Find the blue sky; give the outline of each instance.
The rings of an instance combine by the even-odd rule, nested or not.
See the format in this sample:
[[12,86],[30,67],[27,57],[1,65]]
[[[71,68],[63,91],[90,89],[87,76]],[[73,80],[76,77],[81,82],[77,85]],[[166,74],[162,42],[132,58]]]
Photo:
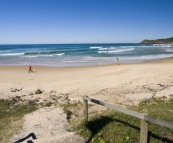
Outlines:
[[173,0],[0,0],[0,44],[30,44],[59,43],[130,43],[136,43],[140,42],[144,39],[152,39],[173,37]]

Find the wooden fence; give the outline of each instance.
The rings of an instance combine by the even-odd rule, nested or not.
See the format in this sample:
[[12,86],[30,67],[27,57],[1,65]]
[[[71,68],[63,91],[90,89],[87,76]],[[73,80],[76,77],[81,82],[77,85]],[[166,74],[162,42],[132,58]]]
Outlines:
[[83,109],[84,119],[87,123],[88,119],[88,101],[104,106],[118,111],[135,117],[141,119],[140,132],[140,143],[147,143],[148,135],[148,122],[152,122],[152,123],[160,125],[164,127],[166,127],[172,129],[173,129],[173,123],[168,121],[163,120],[156,118],[151,117],[144,113],[141,113],[126,109],[119,106],[112,105],[108,103],[103,102],[95,99],[90,98],[87,96],[83,96]]

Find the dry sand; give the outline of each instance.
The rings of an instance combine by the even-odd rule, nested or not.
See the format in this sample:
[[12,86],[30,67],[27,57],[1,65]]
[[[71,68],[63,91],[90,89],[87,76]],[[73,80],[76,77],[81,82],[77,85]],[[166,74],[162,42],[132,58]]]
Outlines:
[[151,97],[154,93],[157,96],[165,96],[169,97],[170,94],[173,94],[173,59],[167,59],[158,61],[135,64],[106,65],[99,66],[81,67],[63,67],[61,68],[55,67],[33,66],[34,73],[28,73],[28,66],[0,66],[0,98],[4,98],[6,99],[17,95],[20,93],[12,93],[10,89],[23,89],[21,94],[26,93],[33,92],[38,88],[45,92],[44,94],[39,96],[44,99],[52,89],[58,93],[68,94],[71,100],[82,100],[82,96],[86,95],[90,97],[114,104],[138,104],[140,100]]
[[[58,93],[66,93],[70,94],[70,98],[74,98],[80,100],[82,99],[82,96],[87,95],[91,97],[99,98],[101,96],[101,99],[111,101],[113,100],[114,96],[119,95],[131,94],[136,93],[151,93],[159,91],[164,89],[173,85],[173,59],[164,60],[153,62],[134,64],[112,65],[97,66],[85,67],[70,67],[58,68],[50,67],[34,66],[33,69],[36,73],[28,73],[28,66],[0,66],[0,98],[7,98],[9,94],[11,88],[15,88],[22,89],[22,91],[26,91],[33,92],[38,88],[47,92],[54,90]],[[138,99],[138,96],[135,96],[135,99]]]
[[25,116],[24,118],[25,120],[22,131],[17,132],[12,140],[12,142],[20,141],[23,138],[32,133],[36,136],[36,140],[31,137],[27,138],[24,142],[31,140],[35,143],[81,143],[85,140],[75,135],[74,134],[70,129],[68,123],[66,119],[66,116],[61,109],[52,107],[46,107],[38,110]]

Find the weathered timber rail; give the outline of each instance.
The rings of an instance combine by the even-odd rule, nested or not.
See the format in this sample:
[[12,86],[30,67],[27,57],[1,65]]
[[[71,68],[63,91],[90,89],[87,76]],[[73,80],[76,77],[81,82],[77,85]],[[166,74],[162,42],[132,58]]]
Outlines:
[[135,117],[141,119],[140,132],[140,143],[147,143],[148,137],[148,122],[151,122],[158,125],[172,129],[173,129],[173,122],[171,122],[163,120],[149,116],[145,113],[141,113],[126,109],[119,106],[116,106],[108,103],[102,102],[102,101],[90,98],[87,96],[83,96],[83,109],[84,119],[87,123],[88,119],[88,101],[110,108],[118,111]]

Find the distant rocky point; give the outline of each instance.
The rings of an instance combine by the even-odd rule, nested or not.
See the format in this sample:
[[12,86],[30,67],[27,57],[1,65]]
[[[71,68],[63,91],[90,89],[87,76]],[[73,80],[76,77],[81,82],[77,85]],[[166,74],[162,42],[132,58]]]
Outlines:
[[151,40],[146,39],[141,42],[143,44],[173,44],[173,37],[169,38],[161,39]]

